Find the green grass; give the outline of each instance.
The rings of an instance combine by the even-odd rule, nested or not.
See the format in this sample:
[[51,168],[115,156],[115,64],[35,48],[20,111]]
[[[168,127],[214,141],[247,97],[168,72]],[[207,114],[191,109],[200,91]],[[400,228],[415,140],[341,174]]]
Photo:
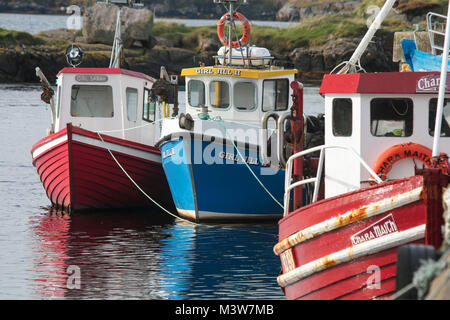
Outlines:
[[23,44],[24,45],[36,45],[43,44],[46,42],[45,41],[39,38],[35,37],[28,33],[24,32],[16,31],[12,30],[8,30],[0,28],[0,45],[7,46]]
[[[315,46],[320,45],[332,38],[353,37],[364,34],[367,29],[364,19],[343,15],[336,14],[317,17],[303,20],[298,26],[286,28],[252,26],[250,41],[250,45],[254,44],[258,46],[266,47],[275,51],[282,51],[304,46]],[[196,27],[189,27],[174,23],[156,22],[153,27],[152,34],[172,41],[175,46],[182,47],[188,49],[197,49],[200,39],[214,39],[218,41],[216,30],[216,26]],[[242,33],[242,28],[238,24],[237,33],[240,37]]]

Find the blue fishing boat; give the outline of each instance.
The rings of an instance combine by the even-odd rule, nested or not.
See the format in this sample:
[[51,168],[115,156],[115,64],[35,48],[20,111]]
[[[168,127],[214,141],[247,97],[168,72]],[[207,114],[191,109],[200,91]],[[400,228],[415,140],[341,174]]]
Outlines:
[[[220,19],[218,25],[219,38],[224,46],[219,50],[215,65],[182,69],[181,76],[185,76],[186,90],[186,114],[181,114],[177,119],[163,119],[161,137],[158,143],[161,150],[163,166],[178,213],[182,217],[195,221],[215,221],[219,220],[236,221],[262,219],[277,219],[283,215],[284,173],[275,162],[271,162],[269,156],[286,152],[286,143],[275,138],[274,131],[288,128],[292,118],[289,111],[295,97],[292,87],[297,70],[278,67],[272,64],[273,59],[267,49],[247,45],[250,29],[247,18],[234,10],[235,1],[223,0],[229,7],[229,12]],[[240,20],[244,25],[244,34],[239,41],[228,41],[232,36],[230,26],[228,36],[224,36],[223,27],[227,20],[233,26],[234,20]]]

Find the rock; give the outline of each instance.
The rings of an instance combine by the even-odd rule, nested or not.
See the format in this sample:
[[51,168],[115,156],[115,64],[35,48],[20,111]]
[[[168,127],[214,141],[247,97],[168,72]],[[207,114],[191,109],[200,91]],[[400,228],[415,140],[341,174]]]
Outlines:
[[165,38],[161,37],[155,37],[156,44],[160,46],[170,47],[174,47],[174,46],[173,42]]
[[276,16],[277,20],[286,21],[297,21],[305,18],[309,16],[314,16],[330,14],[335,13],[351,13],[361,1],[354,0],[345,1],[327,2],[316,2],[303,4],[299,4],[294,1],[289,1],[284,4],[278,12]]
[[[117,14],[118,7],[114,6],[108,6],[101,4],[96,4],[93,6],[88,8],[85,13],[83,19],[83,37],[90,43],[95,43],[112,44],[114,39]],[[151,35],[151,31],[153,24],[153,13],[147,9],[135,9],[124,7],[123,9],[121,35],[125,47],[129,47],[137,40],[148,41]]]
[[287,2],[277,13],[276,18],[277,20],[286,21],[294,21],[299,20],[300,16],[300,14],[298,9],[294,4]]
[[42,38],[47,41],[50,40],[62,40],[72,42],[74,42],[76,37],[76,32],[66,29],[61,28],[59,29],[43,31],[36,35],[41,38]]
[[201,52],[209,51],[213,51],[217,52],[220,46],[218,41],[217,41],[213,39],[201,39],[199,42],[199,47]]

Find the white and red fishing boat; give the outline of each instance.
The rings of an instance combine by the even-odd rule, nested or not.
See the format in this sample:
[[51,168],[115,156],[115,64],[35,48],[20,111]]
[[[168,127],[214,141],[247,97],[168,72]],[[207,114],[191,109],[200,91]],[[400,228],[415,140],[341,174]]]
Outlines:
[[[357,63],[369,40],[395,1],[388,0],[355,54],[338,74],[325,75],[320,89],[325,105],[325,144],[304,151],[297,145],[295,154],[287,160],[285,188],[284,216],[279,222],[279,241],[274,247],[274,253],[280,257],[282,270],[277,279],[287,299],[390,299],[399,288],[399,279],[404,269],[398,255],[401,246],[419,243],[439,249],[442,241],[443,211],[447,204],[443,203],[443,195],[450,182],[448,159],[446,153],[450,152],[450,87],[445,88],[447,68],[437,72],[348,73]],[[302,115],[301,101],[294,105],[295,114]],[[420,251],[408,246],[415,259],[420,257]],[[298,116],[298,122],[303,126],[302,117]],[[319,158],[309,157],[319,153]],[[444,53],[444,62],[448,59]]]
[[[120,37],[120,24],[122,5],[118,11],[116,34],[109,68],[75,68],[81,62],[82,50],[76,46],[70,46],[67,55],[68,61],[73,67],[62,69],[57,76],[56,100],[53,100],[51,87],[42,72],[37,68],[37,74],[41,79],[44,91],[42,98],[50,103],[52,114],[52,123],[47,135],[35,144],[31,151],[33,163],[37,170],[49,199],[54,206],[71,212],[88,209],[114,209],[136,207],[147,207],[153,205],[150,199],[157,199],[158,203],[166,207],[173,206],[167,181],[162,168],[160,150],[153,145],[159,138],[160,128],[158,121],[164,116],[168,116],[168,107],[163,104],[166,110],[162,110],[152,89],[156,80],[145,74],[120,68],[120,61],[123,55]],[[110,1],[112,4],[124,2]]]

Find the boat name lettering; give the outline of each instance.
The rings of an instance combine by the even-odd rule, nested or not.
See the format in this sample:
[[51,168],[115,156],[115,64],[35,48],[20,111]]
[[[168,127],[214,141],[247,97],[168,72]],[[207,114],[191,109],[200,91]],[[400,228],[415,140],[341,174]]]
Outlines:
[[386,158],[386,159],[378,169],[377,173],[380,174],[386,174],[388,170],[386,169],[390,168],[390,165],[394,163],[398,160],[405,158],[414,158],[419,159],[424,162],[427,166],[431,167],[432,164],[431,159],[427,154],[421,152],[409,150],[403,150],[403,156],[401,153],[397,153],[393,155]]
[[203,75],[203,74],[208,75],[217,75],[236,76],[241,76],[241,70],[225,69],[226,68],[214,69],[208,68],[204,69],[200,68],[195,70],[196,74]]
[[168,149],[164,151],[163,150],[162,157],[164,159],[168,157],[170,157],[174,155],[175,155],[175,148],[172,148]]
[[[439,74],[435,74],[433,75],[429,75],[422,77],[417,80],[416,92],[419,93],[433,92],[437,92],[439,91],[440,81],[440,76]],[[447,78],[446,89],[447,93],[450,89],[449,82]]]
[[[237,162],[242,162],[242,161],[241,157],[237,154],[225,152],[224,153],[223,151],[219,153],[219,158],[227,160],[231,160]],[[258,160],[259,159],[247,156],[246,156],[243,157],[247,164],[256,165],[258,165]]]
[[351,241],[353,245],[356,245],[368,241],[393,233],[398,232],[398,229],[394,220],[392,213],[357,233],[351,236]]
[[108,80],[108,76],[104,75],[97,75],[88,74],[84,75],[78,75],[75,77],[76,81],[81,82],[107,82]]

